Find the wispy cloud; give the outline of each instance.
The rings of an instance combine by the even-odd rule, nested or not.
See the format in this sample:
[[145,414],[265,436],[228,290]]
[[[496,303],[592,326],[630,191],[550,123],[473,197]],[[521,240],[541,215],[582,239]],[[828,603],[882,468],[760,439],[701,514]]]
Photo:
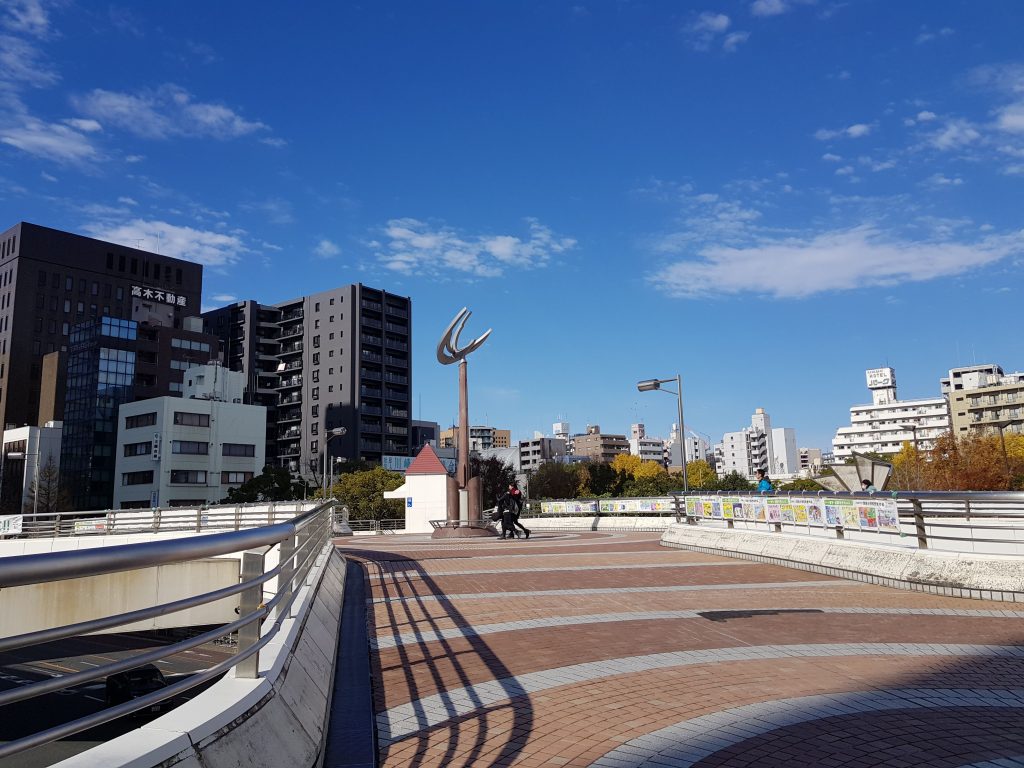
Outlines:
[[919,45],[941,38],[950,37],[954,32],[953,28],[946,27],[936,30],[931,30],[923,26],[920,32],[915,39],[915,43]]
[[238,297],[234,295],[230,294],[216,294],[210,297],[212,301],[222,304],[232,303],[237,301]]
[[477,277],[498,277],[511,268],[523,270],[545,267],[552,258],[573,248],[576,244],[575,239],[556,236],[551,230],[534,219],[527,219],[528,235],[524,237],[509,235],[464,235],[447,226],[436,226],[411,218],[389,220],[383,232],[383,241],[369,244],[377,251],[377,257],[387,269],[401,273],[437,277],[454,273]]
[[319,258],[328,259],[340,255],[341,250],[338,245],[327,239],[321,239],[313,249],[313,253]]
[[858,227],[779,239],[769,239],[742,247],[719,245],[705,247],[696,256],[673,263],[648,276],[650,283],[669,295],[682,298],[694,298],[718,295],[756,294],[783,299],[798,299],[821,293],[887,286],[959,275],[1024,252],[1024,231],[1002,236],[989,236],[973,242],[931,241],[918,242],[904,239],[871,224]]
[[844,128],[836,129],[820,129],[816,131],[814,135],[816,139],[823,141],[839,138],[860,138],[868,135],[874,130],[874,125],[865,123],[856,123]]
[[741,44],[746,42],[750,36],[750,32],[740,31],[727,34],[723,41],[722,46],[723,51],[730,53],[736,51]]
[[82,133],[66,125],[46,122],[27,115],[21,115],[19,123],[0,126],[0,143],[16,148],[26,153],[64,163],[80,163],[98,158],[98,152],[90,140]]
[[220,104],[196,101],[188,91],[174,84],[166,84],[154,90],[131,93],[118,92],[99,89],[73,99],[74,105],[84,114],[141,137],[151,139],[166,139],[174,137],[210,138],[224,140],[237,138],[268,130],[268,126],[261,122],[246,119],[230,108]]
[[112,223],[108,221],[95,221],[84,224],[83,229],[93,237],[137,248],[140,243],[148,250],[210,266],[229,266],[239,261],[243,254],[249,250],[238,234],[229,234],[176,225],[158,220],[135,219],[122,223]]
[[244,210],[258,212],[264,215],[269,222],[273,224],[284,225],[294,223],[294,218],[292,205],[289,201],[279,198],[272,198],[263,201],[257,202],[244,203],[239,206]]
[[750,11],[753,16],[766,17],[780,15],[788,12],[792,10],[798,5],[814,5],[817,0],[754,0],[750,7]]
[[975,142],[981,138],[981,133],[974,124],[964,119],[951,119],[946,122],[944,126],[931,134],[928,138],[928,142],[932,147],[944,151],[960,149]]
[[684,27],[684,33],[690,45],[694,50],[707,51],[721,39],[723,49],[727,52],[732,52],[750,37],[748,32],[738,31],[726,34],[731,26],[731,18],[725,14],[706,11],[697,15],[695,19]]
[[923,186],[935,188],[942,188],[963,185],[963,179],[958,177],[948,177],[941,173],[934,173],[923,182]]

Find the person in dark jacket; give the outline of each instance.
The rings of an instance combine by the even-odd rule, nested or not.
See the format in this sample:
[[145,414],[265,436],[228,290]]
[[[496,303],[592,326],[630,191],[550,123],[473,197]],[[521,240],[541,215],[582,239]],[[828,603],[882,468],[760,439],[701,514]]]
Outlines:
[[514,484],[510,484],[507,495],[508,496],[512,513],[513,532],[518,536],[519,535],[515,528],[521,529],[526,538],[529,539],[531,531],[518,521],[524,505],[524,498],[522,493]]
[[498,537],[503,540],[507,538],[511,539],[515,538],[515,530],[513,522],[513,502],[507,492],[500,495],[496,501],[496,511],[500,514],[501,526],[501,535]]

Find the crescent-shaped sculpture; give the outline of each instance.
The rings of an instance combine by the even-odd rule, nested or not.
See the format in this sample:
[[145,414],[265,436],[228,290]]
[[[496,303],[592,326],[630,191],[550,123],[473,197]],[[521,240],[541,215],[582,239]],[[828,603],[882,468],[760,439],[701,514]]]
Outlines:
[[437,346],[437,360],[444,365],[449,365],[463,360],[471,353],[480,347],[486,340],[493,330],[488,330],[464,348],[459,348],[459,338],[472,312],[463,307],[446,329]]

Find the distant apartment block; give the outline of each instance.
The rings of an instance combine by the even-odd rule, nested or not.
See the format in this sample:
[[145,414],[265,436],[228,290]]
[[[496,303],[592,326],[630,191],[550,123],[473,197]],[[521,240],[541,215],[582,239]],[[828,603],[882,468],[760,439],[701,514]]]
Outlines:
[[39,473],[51,465],[57,471],[59,480],[62,423],[56,420],[41,427],[29,426],[8,429],[3,432],[2,447],[2,471],[0,475],[0,509],[6,514],[32,514],[39,500],[33,486]]
[[183,397],[160,397],[122,405],[119,410],[119,425],[116,448],[114,507],[119,509],[198,505],[216,503],[226,498],[229,489],[237,487],[260,473],[265,464],[264,445],[266,410],[263,406],[242,404],[245,375],[216,365],[188,368]]
[[[206,329],[226,343],[225,365],[246,375],[246,402],[265,405],[268,410],[266,449],[268,460],[310,480],[319,476],[325,451],[332,457],[380,463],[384,455],[409,456],[411,448],[411,299],[357,283],[271,305],[244,301],[203,314]],[[343,427],[346,434],[328,439],[331,430]]]
[[643,461],[653,461],[664,466],[665,460],[665,440],[648,436],[645,425],[641,423],[631,425],[629,441],[629,453],[638,457]]
[[[498,429],[492,426],[473,425],[469,426],[469,437],[470,451],[485,451],[497,448],[511,448],[511,430]],[[440,432],[440,446],[446,448],[458,448],[460,427],[454,426]]]
[[545,463],[556,460],[566,455],[566,444],[565,439],[549,437],[537,437],[519,442],[519,465],[522,471],[534,471]]
[[942,380],[943,390],[948,396],[953,434],[960,437],[982,434],[997,434],[1001,431],[1020,434],[1024,432],[1024,373],[1018,372],[1007,374],[996,364],[965,369],[954,369],[950,371],[950,378]]
[[588,425],[586,433],[573,436],[574,452],[575,457],[585,457],[595,461],[610,462],[619,454],[629,454],[629,442],[624,434],[605,434],[601,432],[599,425]]
[[815,448],[799,448],[799,463],[800,471],[807,475],[813,475],[819,473],[824,464],[822,450]]
[[[199,313],[202,284],[202,265],[28,223],[21,222],[0,234],[0,425],[39,425],[53,419],[60,420],[63,410],[63,387],[50,387],[49,402],[42,395],[47,382],[63,381],[67,359],[72,327],[104,317],[131,320],[137,303],[147,301],[167,309],[169,327],[180,328],[185,317]],[[54,368],[44,374],[44,356],[50,354]]]

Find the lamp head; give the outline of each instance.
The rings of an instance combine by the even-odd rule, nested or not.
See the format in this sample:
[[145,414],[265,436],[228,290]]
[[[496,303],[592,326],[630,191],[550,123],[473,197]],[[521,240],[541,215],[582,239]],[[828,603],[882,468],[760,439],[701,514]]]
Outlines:
[[637,389],[642,392],[647,391],[653,391],[661,388],[661,380],[655,379],[650,379],[646,380],[643,380],[637,383]]

